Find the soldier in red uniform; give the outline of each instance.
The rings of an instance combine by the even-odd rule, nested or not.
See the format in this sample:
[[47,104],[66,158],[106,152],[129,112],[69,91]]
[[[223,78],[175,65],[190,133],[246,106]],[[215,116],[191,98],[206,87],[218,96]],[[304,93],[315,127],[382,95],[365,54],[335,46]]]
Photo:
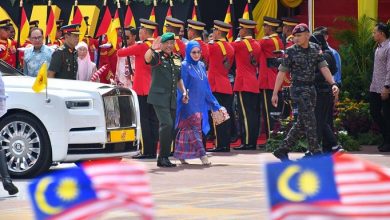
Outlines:
[[116,50],[112,45],[108,44],[107,37],[106,35],[102,35],[102,39],[100,47],[100,51],[99,68],[103,67],[101,66],[107,65],[109,73],[109,78],[113,78],[115,76],[116,70],[116,60],[115,61],[114,63],[112,60],[114,55],[116,59],[116,55]]
[[10,48],[11,55],[10,62],[11,62],[13,67],[17,67],[16,64],[16,55],[17,41],[15,39],[15,30],[13,26],[13,25],[8,26],[10,27],[10,35],[9,40],[11,40],[11,50]]
[[141,26],[139,32],[139,37],[141,41],[129,47],[120,49],[117,52],[118,57],[135,56],[135,71],[133,89],[137,94],[139,103],[142,134],[142,154],[134,157],[138,159],[156,158],[157,145],[158,139],[158,121],[152,105],[147,103],[148,96],[151,82],[151,66],[146,64],[145,61],[144,56],[146,52],[151,46],[154,40],[152,36],[154,31],[158,26],[158,24],[149,20],[140,18]]
[[236,76],[234,86],[234,90],[237,94],[238,100],[238,107],[241,120],[242,129],[241,141],[242,145],[234,149],[239,150],[252,150],[256,149],[257,139],[259,131],[260,106],[259,103],[259,85],[257,81],[258,69],[258,62],[260,51],[260,46],[257,40],[253,39],[254,31],[256,27],[256,22],[250,20],[239,18],[239,27],[240,29],[239,34],[241,38],[240,40],[231,43],[234,48],[236,65]]
[[283,39],[284,49],[285,49],[293,45],[294,43],[293,41],[294,37],[292,34],[292,30],[293,30],[295,26],[299,24],[299,20],[292,18],[284,17],[282,18],[281,18],[283,26]]
[[[233,63],[234,57],[234,49],[226,39],[227,32],[233,27],[229,24],[218,20],[214,20],[214,26],[213,33],[214,41],[209,43],[209,67],[208,78],[211,89],[218,102],[227,109],[229,115],[233,115],[232,111],[233,93],[231,84],[228,75],[230,69]],[[231,123],[232,119],[230,119],[216,127],[214,127],[214,131],[216,134],[216,148],[209,152],[230,152],[230,137]]]
[[61,30],[59,30],[61,29],[59,28],[63,26],[63,20],[57,20],[56,23],[57,28],[56,35],[56,40],[54,42],[50,42],[49,45],[55,45],[59,47],[63,45],[64,41],[63,34]]
[[175,40],[174,53],[180,54],[181,58],[184,59],[185,57],[185,51],[186,47],[182,40],[180,40],[179,33],[180,35],[180,30],[183,26],[184,28],[184,22],[178,19],[171,17],[166,17],[166,30],[167,32],[171,32],[175,34]]
[[207,24],[189,19],[187,20],[188,26],[188,36],[189,40],[194,40],[198,42],[200,44],[201,48],[201,59],[208,67],[209,57],[209,51],[208,46],[202,39],[202,35],[204,30]]
[[277,112],[281,112],[282,100],[280,97],[280,103],[276,109],[271,103],[271,99],[273,90],[275,84],[276,78],[278,71],[278,67],[277,56],[274,51],[279,51],[283,49],[283,44],[281,40],[276,32],[276,28],[279,26],[280,22],[278,19],[273,18],[264,16],[264,21],[263,25],[265,34],[265,36],[259,41],[261,50],[260,55],[259,61],[260,69],[259,76],[260,100],[262,111],[262,117],[265,125],[265,129],[268,139],[273,128],[274,122],[275,124],[275,119],[271,117],[271,113]]
[[14,64],[14,60],[12,58],[12,41],[13,40],[9,39],[10,35],[10,27],[12,24],[10,23],[10,19],[5,19],[7,20],[0,20],[0,59],[6,62],[11,65],[12,65]]
[[[135,57],[133,56],[128,56],[130,57],[119,58],[118,60],[118,64],[116,76],[116,82],[121,86],[132,89],[132,81],[133,75],[135,71]],[[129,26],[124,28],[126,40],[126,44],[128,48],[129,47],[135,44],[135,42],[137,35],[137,29],[131,26]],[[120,47],[120,48],[124,47],[121,42]],[[129,63],[131,64],[129,67]]]

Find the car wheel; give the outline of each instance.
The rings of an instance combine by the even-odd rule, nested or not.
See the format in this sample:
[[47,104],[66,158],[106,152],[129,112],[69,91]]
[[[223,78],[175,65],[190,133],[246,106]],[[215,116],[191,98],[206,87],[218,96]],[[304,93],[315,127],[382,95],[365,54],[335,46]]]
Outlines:
[[34,117],[24,113],[16,113],[7,116],[0,121],[0,141],[1,147],[5,152],[7,160],[8,168],[10,175],[14,177],[32,177],[48,170],[51,164],[52,155],[50,143],[48,135],[43,125]]

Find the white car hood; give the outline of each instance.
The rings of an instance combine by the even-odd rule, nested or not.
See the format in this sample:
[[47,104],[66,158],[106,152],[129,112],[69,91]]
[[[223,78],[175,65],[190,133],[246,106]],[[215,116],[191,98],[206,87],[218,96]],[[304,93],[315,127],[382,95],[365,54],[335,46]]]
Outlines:
[[[88,91],[98,91],[98,88],[104,88],[106,89],[111,88],[115,87],[112,85],[92,82],[76,80],[56,79],[52,78],[48,78],[48,82],[47,84],[48,90],[65,90],[85,92]],[[5,84],[5,87],[20,88],[31,88],[35,81],[36,77],[24,76],[2,76],[3,80]]]

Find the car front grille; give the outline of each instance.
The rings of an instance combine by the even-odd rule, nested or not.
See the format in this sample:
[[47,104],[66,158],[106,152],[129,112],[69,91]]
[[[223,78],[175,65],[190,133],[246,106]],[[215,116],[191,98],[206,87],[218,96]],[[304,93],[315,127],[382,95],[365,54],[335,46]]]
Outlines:
[[136,127],[136,122],[135,105],[133,95],[130,90],[122,89],[124,88],[116,88],[108,93],[103,95],[104,109],[105,110],[106,126],[107,130],[123,128]]

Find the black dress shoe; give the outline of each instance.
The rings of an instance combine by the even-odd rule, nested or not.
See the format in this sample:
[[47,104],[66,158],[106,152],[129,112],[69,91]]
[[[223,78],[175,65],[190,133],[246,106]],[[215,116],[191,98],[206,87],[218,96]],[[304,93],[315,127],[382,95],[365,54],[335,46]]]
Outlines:
[[155,159],[156,157],[156,155],[154,154],[143,154],[145,155],[141,154],[139,154],[134,156],[131,158],[136,159]]
[[230,148],[215,148],[207,150],[207,152],[230,152]]
[[286,149],[282,148],[277,148],[279,149],[276,149],[273,153],[274,156],[279,159],[283,162],[284,161],[290,161],[289,157],[288,156],[288,152],[290,152]]
[[176,167],[176,164],[171,163],[169,159],[166,157],[162,157],[158,158],[157,162],[157,166],[160,167]]
[[233,149],[238,150],[256,150],[256,146],[254,145],[249,145],[243,144],[238,147]]
[[7,191],[9,195],[13,195],[19,192],[17,187],[13,184],[11,179],[9,178],[3,178],[2,183],[3,181],[3,188]]

